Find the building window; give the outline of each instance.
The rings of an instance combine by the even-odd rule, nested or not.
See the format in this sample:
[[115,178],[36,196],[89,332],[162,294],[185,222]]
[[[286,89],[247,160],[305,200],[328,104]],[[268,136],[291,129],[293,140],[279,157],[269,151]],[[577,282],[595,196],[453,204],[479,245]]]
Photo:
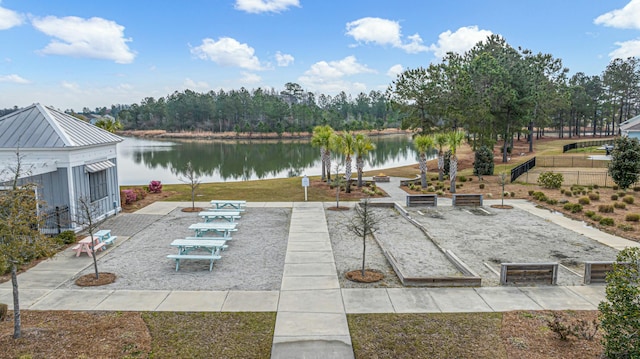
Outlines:
[[91,202],[93,202],[101,199],[107,197],[107,170],[97,171],[98,172],[89,173],[90,198]]

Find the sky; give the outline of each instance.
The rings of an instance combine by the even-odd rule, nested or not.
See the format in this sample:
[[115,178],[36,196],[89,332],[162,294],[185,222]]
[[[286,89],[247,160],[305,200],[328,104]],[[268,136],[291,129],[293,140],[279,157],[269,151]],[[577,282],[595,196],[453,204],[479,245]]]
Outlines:
[[63,110],[138,103],[148,97],[158,98],[189,89],[198,92],[262,88],[280,91],[290,82],[298,84],[306,91],[333,96],[343,91],[355,98],[360,92],[384,91],[402,70],[428,66],[439,61],[449,51],[463,53],[491,34],[501,35],[511,46],[549,54],[561,59],[571,73],[601,74],[612,59],[640,56],[640,0],[450,0],[189,0],[185,1],[115,0],[0,0],[0,108],[23,107],[37,102]]

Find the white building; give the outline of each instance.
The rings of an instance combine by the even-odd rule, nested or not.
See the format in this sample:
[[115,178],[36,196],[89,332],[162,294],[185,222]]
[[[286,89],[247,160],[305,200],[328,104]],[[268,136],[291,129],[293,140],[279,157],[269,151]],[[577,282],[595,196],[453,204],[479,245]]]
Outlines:
[[0,118],[0,170],[4,170],[1,180],[6,181],[10,174],[7,170],[15,167],[17,160],[16,154],[19,150],[24,171],[22,177],[25,182],[37,183],[38,198],[45,204],[39,209],[46,214],[57,213],[63,215],[47,222],[45,231],[51,233],[66,229],[81,230],[72,222],[77,216],[78,199],[87,198],[97,210],[96,220],[121,212],[117,167],[117,157],[116,146],[123,138],[50,107],[34,104]]

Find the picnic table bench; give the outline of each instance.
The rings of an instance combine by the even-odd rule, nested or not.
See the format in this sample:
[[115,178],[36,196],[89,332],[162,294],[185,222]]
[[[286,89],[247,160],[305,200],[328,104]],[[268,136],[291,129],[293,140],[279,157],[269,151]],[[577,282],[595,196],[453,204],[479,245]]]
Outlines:
[[413,194],[406,196],[406,207],[421,206],[428,206],[437,207],[437,194]]
[[99,241],[98,237],[94,236],[93,239],[93,249],[92,246],[92,236],[88,236],[80,240],[74,247],[73,245],[72,250],[76,251],[76,257],[80,256],[82,252],[85,253],[89,256],[93,256],[93,254],[99,250],[104,250],[106,245],[104,242]]
[[217,209],[219,209],[228,208],[237,210],[241,209],[246,206],[246,201],[244,200],[211,200],[210,202],[213,207]]
[[233,223],[237,219],[241,218],[239,211],[203,211],[199,212],[199,216],[203,218],[205,222],[209,222],[213,221],[217,219],[222,219]]
[[483,194],[452,194],[452,206],[468,206],[479,207],[483,206]]
[[[167,258],[176,260],[176,271],[179,271],[180,261],[183,260],[189,259],[196,260],[209,260],[210,264],[209,271],[212,271],[215,259],[216,260],[222,259],[219,252],[227,248],[226,239],[217,239],[207,240],[196,237],[199,239],[175,239],[170,245],[174,247],[178,247],[178,255],[168,255]],[[207,254],[191,254],[195,250],[205,250]]]
[[555,285],[557,283],[558,263],[501,263],[500,283],[501,285],[512,284],[527,284],[534,283]]
[[206,223],[203,222],[190,225],[188,229],[195,231],[195,237],[202,237],[206,233],[211,231],[220,234],[224,237],[229,237],[231,232],[237,231],[236,227],[237,223],[211,223],[213,222]]

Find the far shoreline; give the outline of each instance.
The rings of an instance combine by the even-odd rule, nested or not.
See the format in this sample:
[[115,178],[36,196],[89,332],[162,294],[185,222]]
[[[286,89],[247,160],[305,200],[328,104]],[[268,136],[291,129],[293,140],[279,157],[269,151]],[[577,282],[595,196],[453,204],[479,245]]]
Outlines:
[[[165,130],[127,130],[115,132],[120,136],[153,139],[173,139],[224,140],[271,140],[294,139],[310,139],[312,135],[308,132],[290,133],[286,133],[278,134],[274,132],[270,133],[247,133],[225,132],[197,131],[169,132]],[[363,133],[371,137],[375,137],[391,135],[411,135],[413,132],[409,130],[404,130],[396,128],[389,128],[382,130],[373,130],[353,131],[353,133]]]

